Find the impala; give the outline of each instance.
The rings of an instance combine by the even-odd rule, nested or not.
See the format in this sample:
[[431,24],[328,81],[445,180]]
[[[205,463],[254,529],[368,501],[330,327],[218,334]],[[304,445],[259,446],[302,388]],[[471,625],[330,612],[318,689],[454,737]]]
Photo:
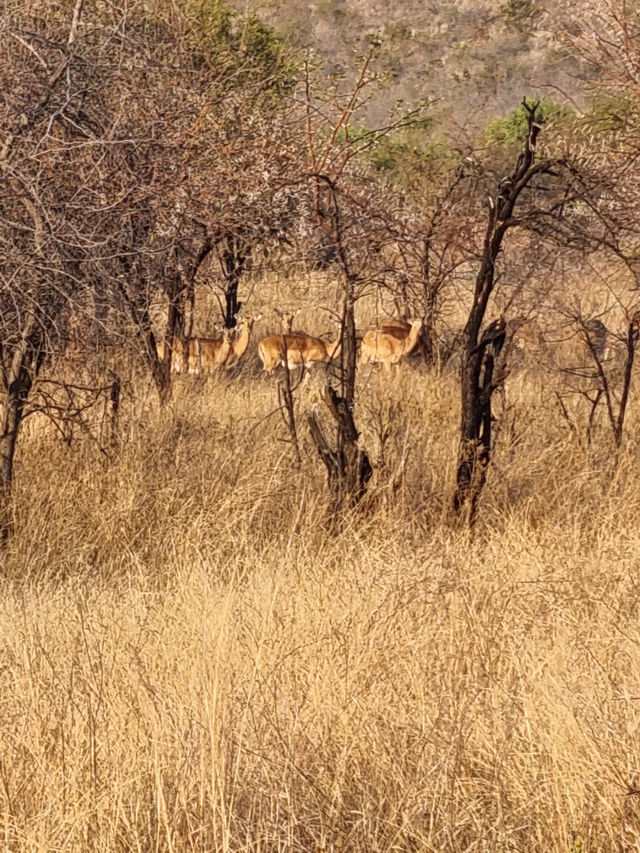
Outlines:
[[[233,329],[224,329],[222,338],[217,339],[194,337],[187,340],[187,373],[198,375],[224,365],[231,351]],[[171,372],[176,373],[182,373],[184,369],[184,352],[182,342],[177,337],[170,348],[172,352]],[[158,358],[163,360],[166,352],[164,342],[160,342],[157,346]]]
[[[409,321],[396,319],[385,319],[378,323],[377,329],[378,328],[384,331],[392,330],[392,332],[398,329],[407,333],[409,333],[411,329],[411,324]],[[418,340],[410,354],[424,354],[424,344],[421,336],[419,336]]]
[[261,341],[258,346],[258,354],[261,360],[265,371],[271,373],[276,366],[284,364],[283,352],[286,347],[287,359],[287,368],[292,369],[301,365],[308,368],[314,363],[321,362],[327,362],[335,358],[340,354],[341,346],[341,340],[340,336],[335,342],[328,343],[319,338],[308,335],[302,332],[294,332],[284,335],[271,335]]
[[423,320],[415,320],[407,324],[396,321],[391,321],[379,329],[369,329],[363,337],[361,347],[361,362],[368,363],[382,363],[388,371],[392,363],[396,364],[405,356],[411,353],[417,346],[423,326]]
[[193,342],[193,354],[190,347],[188,362],[189,372],[199,375],[204,372],[208,372],[224,365],[231,351],[234,330],[225,328],[221,339],[197,338],[190,339],[190,346]]
[[237,363],[246,352],[249,342],[254,323],[261,319],[262,314],[257,316],[248,318],[242,318],[236,327],[235,332],[236,333],[231,343],[231,350],[225,363],[225,367],[230,367]]

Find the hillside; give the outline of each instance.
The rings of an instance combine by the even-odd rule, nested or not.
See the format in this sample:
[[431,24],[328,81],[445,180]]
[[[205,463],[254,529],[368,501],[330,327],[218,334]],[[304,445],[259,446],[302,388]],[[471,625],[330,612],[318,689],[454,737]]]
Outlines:
[[505,113],[519,103],[523,95],[546,94],[563,99],[560,90],[573,95],[576,91],[575,64],[563,57],[554,41],[550,26],[538,5],[531,0],[456,0],[446,3],[399,0],[392,4],[370,0],[322,0],[309,4],[294,0],[233,0],[238,11],[253,10],[297,46],[311,50],[320,65],[330,77],[353,75],[356,55],[365,51],[373,38],[380,41],[377,70],[386,80],[384,90],[375,97],[368,119],[376,120],[399,100],[410,107],[424,99],[437,98],[436,115],[450,128],[476,129],[492,116]]

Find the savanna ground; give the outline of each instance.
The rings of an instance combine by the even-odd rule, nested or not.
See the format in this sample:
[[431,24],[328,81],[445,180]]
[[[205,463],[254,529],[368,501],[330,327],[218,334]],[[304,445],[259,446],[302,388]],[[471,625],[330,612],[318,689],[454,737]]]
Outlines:
[[[473,538],[450,518],[459,414],[457,373],[406,362],[390,377],[366,367],[360,374],[356,420],[379,470],[377,499],[335,531],[327,529],[325,471],[307,435],[304,411],[317,395],[318,373],[298,392],[303,465],[296,471],[277,406],[276,379],[260,375],[254,341],[278,326],[268,315],[259,324],[240,370],[205,379],[178,377],[170,406],[161,412],[146,379],[125,385],[119,450],[109,462],[81,435],[69,448],[36,416],[25,423],[16,482],[13,535],[3,555],[0,641],[0,843],[6,850],[128,850],[575,851],[636,850],[640,845],[640,488],[637,471],[640,401],[633,389],[623,449],[615,456],[605,420],[599,418],[589,445],[582,430],[586,417],[577,398],[566,403],[579,428],[573,431],[555,401],[547,374],[535,366],[512,371],[498,408],[497,450]],[[317,332],[330,329],[326,314],[308,307],[295,324]],[[401,486],[390,496],[381,486],[406,457]]]

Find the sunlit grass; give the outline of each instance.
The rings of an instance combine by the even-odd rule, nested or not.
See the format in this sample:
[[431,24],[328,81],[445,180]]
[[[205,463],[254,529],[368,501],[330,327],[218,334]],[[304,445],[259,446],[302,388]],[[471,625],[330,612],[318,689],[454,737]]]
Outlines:
[[[456,375],[404,364],[390,379],[374,369],[360,374],[356,419],[376,467],[373,500],[338,531],[327,526],[325,472],[305,430],[304,409],[317,403],[315,377],[298,391],[303,464],[298,471],[278,413],[275,380],[260,376],[250,353],[243,371],[202,381],[178,380],[171,405],[161,413],[151,393],[124,399],[119,452],[109,462],[85,439],[66,447],[40,424],[24,434],[16,484],[13,537],[4,555],[0,619],[0,843],[13,850],[476,850],[554,851],[634,849],[640,844],[640,749],[637,735],[640,724],[640,491],[636,474],[638,405],[633,401],[624,451],[615,460],[605,421],[597,423],[590,446],[568,423],[536,377],[524,372],[497,406],[497,448],[474,537],[458,529],[449,515],[459,417]],[[384,484],[401,468],[401,486],[391,494]]]

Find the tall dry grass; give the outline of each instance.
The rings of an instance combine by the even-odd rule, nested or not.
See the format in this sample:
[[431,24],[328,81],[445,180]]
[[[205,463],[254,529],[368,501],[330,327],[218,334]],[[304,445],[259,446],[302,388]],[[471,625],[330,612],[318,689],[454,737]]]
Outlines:
[[[250,362],[238,376],[178,382],[172,406],[161,414],[150,396],[124,407],[119,456],[106,463],[87,441],[66,448],[41,426],[26,430],[15,484],[15,533],[3,557],[0,620],[0,843],[6,850],[383,851],[634,851],[640,844],[640,493],[637,474],[639,402],[633,400],[624,451],[614,460],[605,425],[598,427],[590,447],[574,433],[532,375],[511,376],[499,415],[498,447],[474,538],[456,529],[448,515],[459,416],[456,377],[405,364],[390,383],[376,370],[361,373],[358,416],[365,442],[380,465],[378,500],[334,534],[326,528],[324,473],[300,421],[304,464],[297,472],[277,414],[274,382],[257,374]],[[403,484],[390,500],[383,486],[407,452]],[[314,379],[302,390],[301,406],[313,404]]]

